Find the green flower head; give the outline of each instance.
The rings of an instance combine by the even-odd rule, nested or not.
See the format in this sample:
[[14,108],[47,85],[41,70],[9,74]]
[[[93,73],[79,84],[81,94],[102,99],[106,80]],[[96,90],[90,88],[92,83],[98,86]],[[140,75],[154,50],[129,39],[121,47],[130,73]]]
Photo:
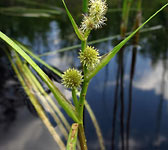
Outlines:
[[66,70],[62,76],[62,83],[65,87],[73,89],[73,88],[77,88],[80,87],[80,86],[82,82],[82,77],[81,72],[73,68],[71,69],[70,67],[67,71]]
[[90,69],[94,68],[96,64],[97,65],[99,63],[99,59],[100,59],[98,50],[93,47],[89,46],[87,46],[85,50],[82,52],[81,50],[79,54],[80,61],[85,67],[85,64],[87,68]]

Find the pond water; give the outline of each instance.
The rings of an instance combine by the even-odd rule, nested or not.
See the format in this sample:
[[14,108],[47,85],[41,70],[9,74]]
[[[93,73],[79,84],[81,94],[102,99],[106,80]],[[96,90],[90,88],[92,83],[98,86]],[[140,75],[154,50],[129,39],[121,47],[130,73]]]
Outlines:
[[[168,86],[168,15],[168,9],[166,8],[148,24],[144,28],[153,28],[152,31],[145,31],[140,33],[139,38],[138,46],[134,46],[132,40],[112,59],[108,65],[99,72],[91,82],[88,89],[87,100],[91,107],[96,117],[102,132],[105,146],[107,150],[134,150],[138,149],[147,150],[164,150],[168,149],[168,94],[167,90]],[[18,81],[12,69],[8,60],[2,50],[0,52],[0,114],[0,149],[5,150],[53,150],[58,149],[56,144],[52,138],[48,131],[37,116],[33,108]],[[25,44],[31,46],[35,54],[43,54],[47,52],[54,52],[62,48],[75,45],[80,44],[75,35],[66,14],[60,14],[50,18],[21,16],[10,13],[0,13],[0,30],[12,38],[16,39]],[[119,0],[109,1],[109,6],[110,10],[107,15],[108,20],[106,26],[99,30],[91,32],[90,41],[120,34],[121,12],[120,5],[118,5]],[[49,54],[42,57],[46,62],[64,71],[70,67],[80,68],[79,64],[78,53],[79,48],[64,52],[54,54],[54,53]],[[95,129],[87,111],[85,111],[84,121],[88,146],[89,150],[98,150],[100,149]],[[146,1],[142,1],[142,21],[144,21],[165,3],[159,0],[152,3]],[[102,55],[111,50],[119,41],[118,37],[93,45],[99,50]],[[80,22],[81,5],[72,0],[68,2],[68,6],[78,23]],[[22,6],[22,3],[8,0],[0,2],[0,7],[15,6]],[[130,16],[130,20],[128,26],[128,31],[132,31],[135,15],[135,11],[131,9]],[[54,5],[54,1],[50,0],[46,5]],[[71,97],[69,92],[65,91],[67,97]],[[36,0],[38,3],[45,4],[45,2]],[[61,0],[57,5],[62,7]],[[31,7],[27,4],[23,5],[27,7]],[[2,48],[4,43],[0,43]]]

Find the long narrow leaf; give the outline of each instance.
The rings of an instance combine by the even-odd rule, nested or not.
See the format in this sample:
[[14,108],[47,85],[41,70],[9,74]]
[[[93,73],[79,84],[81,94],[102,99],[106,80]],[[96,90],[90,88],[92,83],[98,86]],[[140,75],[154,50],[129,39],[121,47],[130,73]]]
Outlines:
[[79,29],[76,23],[68,9],[64,1],[65,0],[62,0],[64,6],[66,10],[68,16],[71,22],[75,32],[80,40],[83,41],[85,40],[84,36]]
[[[81,47],[81,44],[76,44],[78,45],[75,45],[67,47],[61,49],[53,50],[55,51],[46,52],[37,56],[41,57],[51,55],[52,55],[63,52],[74,50]],[[115,39],[120,38],[120,34],[116,35],[103,38],[96,40],[95,40],[88,42],[88,45],[91,45],[103,42],[110,40],[114,40]],[[149,28],[145,28],[141,30],[140,29],[140,33],[148,32],[158,30],[163,28],[163,26],[161,25],[155,25],[157,26],[153,26]],[[131,32],[127,32],[126,35],[132,34],[131,33]],[[30,52],[29,54],[31,55]]]
[[87,73],[86,76],[87,80],[89,80],[95,76],[102,68],[108,64],[108,63],[115,55],[127,42],[129,40],[137,33],[140,29],[154,17],[167,6],[168,6],[168,3],[166,4],[155,13],[148,19],[139,27],[133,32],[125,39],[116,46],[114,47],[112,51],[110,51],[106,57],[104,57],[94,70]]
[[[95,127],[98,138],[100,144],[101,150],[105,149],[104,146],[103,135],[102,137],[101,131],[95,116],[91,108],[87,102],[88,101],[85,101],[85,105],[88,112],[90,116],[94,126]],[[53,67],[45,63],[44,61],[34,54],[27,48],[22,44],[16,41],[15,41],[20,47],[33,57],[38,61],[44,65],[49,69],[55,73],[57,73],[57,75],[61,77],[61,72],[58,72],[60,71],[54,69]],[[58,111],[60,109],[56,108],[55,107],[57,106],[55,104],[49,96],[47,97],[49,104],[50,102],[51,106],[54,106],[52,107],[56,109],[54,110]],[[64,119],[62,119],[64,123],[68,130],[70,129],[69,123],[67,123],[66,119],[63,117],[65,116],[61,116],[61,118],[64,118]],[[48,94],[43,90],[43,89],[41,86],[41,90],[40,90],[44,96]],[[59,116],[61,112],[58,112]]]
[[40,3],[36,1],[30,0],[16,0],[16,1],[21,3],[26,4],[29,6],[31,5],[32,6],[37,6],[35,7],[39,6],[37,7],[42,7],[50,9],[56,10],[60,12],[63,12],[63,9],[52,5],[49,5],[45,3],[40,2]]
[[30,84],[24,80],[16,66],[9,55],[8,53],[7,55],[15,72],[25,91],[26,93],[29,97],[39,116],[42,120],[43,122],[46,126],[56,142],[57,142],[59,147],[61,148],[59,149],[65,149],[65,146],[63,142],[60,138],[60,137],[55,130],[49,121],[44,112],[41,106],[38,102],[38,101],[35,96],[34,96],[30,90],[31,89],[30,85],[32,84]]
[[[88,112],[90,116],[94,126],[95,127],[98,138],[100,144],[101,150],[105,149],[104,148],[104,144],[103,137],[101,133],[101,131],[95,116],[92,110],[87,102],[88,101],[85,101],[85,105]],[[22,44],[16,41],[15,41],[19,46],[34,58],[38,61],[44,65],[49,69],[55,73],[57,73],[57,75],[61,77],[61,72],[60,72],[57,70],[56,70],[51,66],[47,64],[40,58],[34,54],[26,47]],[[51,105],[52,106],[54,106],[52,107],[56,109],[54,110],[58,111],[60,109],[54,107],[57,107],[56,106],[55,104],[50,97],[47,97],[48,100]],[[63,121],[68,130],[70,129],[69,123],[67,123],[66,119],[62,119],[65,121]],[[43,92],[43,90],[41,87],[41,91],[44,96],[47,94],[44,90]],[[60,112],[57,113],[60,115]],[[63,116],[60,118],[64,118]]]
[[34,8],[18,7],[0,7],[0,13],[8,15],[16,16],[31,17],[55,17],[53,16],[61,14],[61,12],[56,10],[48,9],[43,9],[37,8],[39,9]]
[[47,85],[54,95],[58,102],[71,118],[76,122],[80,122],[78,118],[75,110],[72,104],[67,100],[66,99],[64,95],[63,97],[63,95],[54,84],[49,78],[43,71],[29,56],[14,42],[8,37],[0,31],[0,38],[6,42],[8,44],[17,52],[30,64],[43,80]]
[[66,130],[61,121],[52,108],[48,103],[46,100],[47,96],[48,97],[46,94],[46,99],[42,94],[41,92],[42,88],[38,80],[37,79],[30,70],[26,64],[23,65],[23,70],[25,75],[28,79],[32,87],[42,103],[45,108],[47,108],[47,109],[50,113],[53,118],[57,124],[60,130],[64,136],[66,140],[68,138],[68,134]]
[[56,74],[61,77],[63,75],[60,73],[61,72],[57,70],[49,65],[41,59],[36,55],[29,49],[25,46],[19,42],[17,41],[15,41],[18,46],[19,46],[27,53],[39,62],[45,66]]
[[[58,115],[69,132],[70,128],[70,126],[67,120],[64,116],[63,114],[58,107],[54,102],[52,98],[47,94],[38,80],[34,80],[36,81],[31,83],[34,83],[32,84],[36,83],[36,85],[38,88],[41,94],[45,97],[48,102],[52,107],[54,110]],[[58,73],[58,76],[61,77],[61,73],[57,70],[46,63],[44,61],[34,54],[27,48],[22,44],[16,41],[15,41],[21,48],[30,54],[35,58],[37,58],[37,60],[48,68],[55,73]],[[57,124],[59,124],[58,121]]]
[[76,150],[77,137],[78,133],[78,125],[79,124],[75,123],[74,124],[73,123],[70,131],[69,136],[67,143],[67,149],[65,150]]
[[101,150],[105,150],[105,147],[103,137],[101,131],[101,130],[98,123],[96,118],[90,106],[87,101],[85,101],[85,105],[86,109],[88,112],[90,116],[94,126],[96,130],[96,132],[98,139],[101,149]]

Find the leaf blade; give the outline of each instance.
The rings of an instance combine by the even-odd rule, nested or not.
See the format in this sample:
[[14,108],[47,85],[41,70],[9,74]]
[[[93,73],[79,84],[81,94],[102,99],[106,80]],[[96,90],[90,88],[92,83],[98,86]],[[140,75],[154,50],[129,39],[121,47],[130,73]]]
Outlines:
[[64,6],[68,16],[71,22],[75,32],[78,37],[81,41],[84,41],[85,40],[84,36],[79,29],[76,23],[68,9],[66,5],[64,0],[62,0],[62,2]]
[[116,54],[131,38],[147,23],[161,11],[166,7],[168,6],[168,3],[167,3],[156,12],[139,27],[134,31],[126,38],[122,41],[109,52],[101,61],[93,71],[87,73],[86,75],[86,79],[89,80],[95,76],[101,69],[109,63],[109,62]]
[[61,11],[50,9],[34,8],[18,7],[0,7],[0,13],[7,15],[15,16],[30,17],[54,17],[56,15],[60,15],[61,13]]
[[45,124],[51,135],[52,135],[54,139],[58,144],[58,145],[62,150],[62,148],[65,149],[65,147],[64,143],[59,136],[49,121],[44,112],[42,108],[38,102],[36,98],[31,92],[29,86],[28,82],[27,84],[26,82],[22,76],[21,75],[18,69],[15,64],[12,60],[8,53],[6,53],[16,74],[24,89],[26,93],[29,97],[37,112],[39,116],[42,120],[44,124]]
[[80,122],[78,118],[75,110],[72,104],[67,101],[65,97],[58,89],[45,73],[43,71],[27,54],[13,41],[3,33],[0,30],[0,38],[4,41],[9,45],[18,53],[28,62],[39,75],[43,80],[52,92],[53,93],[55,97],[58,102],[67,113],[74,121],[79,122]]
[[19,42],[15,40],[16,44],[17,44],[27,53],[39,62],[45,66],[56,74],[60,77],[62,76],[61,72],[57,70],[51,66],[46,63],[46,62],[41,59],[30,50],[25,46]]
[[71,127],[71,128],[68,139],[67,144],[67,150],[76,150],[76,146],[77,140],[78,129],[79,125],[77,123],[73,123]]

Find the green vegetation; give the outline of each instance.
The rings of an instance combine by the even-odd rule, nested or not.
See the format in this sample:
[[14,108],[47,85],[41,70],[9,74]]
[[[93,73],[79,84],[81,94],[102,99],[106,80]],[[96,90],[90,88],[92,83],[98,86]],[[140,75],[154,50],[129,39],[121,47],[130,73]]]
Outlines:
[[[6,52],[8,57],[15,72],[25,91],[29,97],[38,114],[61,149],[65,149],[66,146],[68,150],[72,149],[75,150],[77,145],[79,149],[79,147],[83,150],[87,150],[87,146],[83,122],[83,117],[84,109],[85,105],[94,123],[96,129],[100,144],[101,149],[104,150],[105,149],[101,132],[94,115],[86,101],[86,97],[87,91],[90,81],[101,69],[107,65],[110,61],[121,49],[139,30],[168,5],[168,3],[166,4],[155,13],[140,26],[139,27],[139,23],[135,28],[137,28],[127,37],[117,45],[109,52],[100,57],[97,49],[89,46],[88,38],[92,30],[101,28],[105,23],[106,19],[105,15],[107,11],[106,1],[98,0],[91,0],[88,5],[88,0],[83,0],[83,7],[84,17],[79,28],[76,22],[65,3],[64,0],[62,0],[64,6],[67,14],[74,30],[77,36],[81,42],[81,50],[79,56],[82,68],[81,72],[73,68],[66,71],[62,74],[57,70],[47,64],[39,57],[34,54],[26,47],[20,43],[10,38],[2,32],[0,30],[0,37],[4,42],[8,44],[13,55],[10,55],[9,52]],[[66,97],[58,88],[54,83],[48,76],[36,63],[31,57],[32,57],[44,65],[62,79],[62,83],[65,87],[70,89],[72,93],[73,104]],[[72,124],[71,129],[69,124],[62,113],[60,111],[52,98],[47,94],[35,75],[32,70],[28,67],[27,62],[44,82],[51,91],[59,104],[64,110],[67,114],[75,123]],[[64,136],[67,141],[67,147],[64,143],[52,126],[47,117],[46,114],[41,105],[41,103],[49,110],[52,115],[54,119],[59,125],[59,127]],[[122,20],[124,25],[124,37],[125,35],[125,28],[127,28],[130,6],[132,1],[124,1],[123,11],[123,15]],[[47,11],[47,13],[56,14],[57,11]],[[12,9],[5,10],[5,9],[0,12],[11,11]],[[138,10],[140,10],[140,5],[139,3]],[[77,136],[80,144],[80,147],[78,143]],[[26,10],[21,9],[24,13]],[[20,55],[24,60],[20,59]],[[129,7],[125,6],[129,4]],[[69,131],[69,139],[68,137],[68,133]]]

